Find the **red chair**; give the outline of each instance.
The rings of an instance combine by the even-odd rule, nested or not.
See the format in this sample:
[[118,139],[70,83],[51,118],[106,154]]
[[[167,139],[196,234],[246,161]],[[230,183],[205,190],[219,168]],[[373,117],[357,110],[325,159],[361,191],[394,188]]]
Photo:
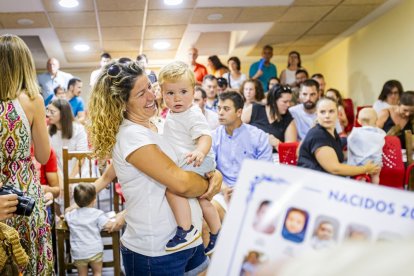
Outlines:
[[122,192],[121,188],[121,184],[118,182],[116,182],[115,185],[115,190],[116,192],[119,196],[121,200],[121,204],[124,204],[125,203],[125,199]]
[[279,163],[283,164],[292,165],[297,165],[297,160],[298,158],[297,153],[297,149],[299,145],[299,142],[288,142],[284,143],[279,143],[278,149],[279,159]]
[[353,99],[347,98],[345,99],[343,99],[344,108],[346,116],[348,121],[348,125],[346,127],[344,131],[347,133],[351,132],[354,125],[355,117],[354,106],[352,100]]
[[405,167],[403,161],[402,153],[401,148],[401,144],[399,138],[395,136],[385,136],[385,144],[383,148],[383,156],[382,158],[383,166],[380,173],[380,185],[392,187],[400,189],[404,189],[405,173]]
[[354,127],[361,127],[360,123],[359,125],[357,118],[358,119],[359,112],[364,108],[371,107],[373,106],[371,105],[366,105],[364,106],[357,106],[357,112],[354,122]]

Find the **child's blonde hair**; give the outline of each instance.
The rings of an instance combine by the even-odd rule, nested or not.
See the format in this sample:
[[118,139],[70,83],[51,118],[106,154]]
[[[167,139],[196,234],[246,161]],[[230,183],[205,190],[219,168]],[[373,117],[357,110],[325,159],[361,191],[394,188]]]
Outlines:
[[175,82],[179,81],[183,79],[188,79],[190,82],[193,88],[196,84],[194,73],[189,66],[185,63],[181,61],[175,61],[171,63],[170,63],[163,67],[159,73],[158,81],[161,87],[165,82]]
[[376,111],[372,108],[368,107],[361,109],[358,115],[358,122],[363,126],[375,126],[376,124],[377,119],[377,115]]

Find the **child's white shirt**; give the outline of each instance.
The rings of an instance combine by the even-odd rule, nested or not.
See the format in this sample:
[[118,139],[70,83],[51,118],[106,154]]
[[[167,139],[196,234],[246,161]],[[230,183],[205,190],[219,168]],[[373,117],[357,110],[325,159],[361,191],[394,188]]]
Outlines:
[[379,165],[383,164],[382,163],[382,150],[385,143],[385,138],[386,134],[385,131],[379,128],[370,126],[364,126],[360,127],[354,127],[347,139],[348,157],[348,165],[362,165],[370,160]]
[[[180,167],[184,165],[186,161],[185,156],[186,154],[195,150],[197,146],[196,139],[204,135],[211,136],[211,131],[206,119],[200,108],[196,105],[192,105],[188,110],[180,113],[173,113],[170,111],[167,115],[164,125],[163,137],[172,145],[179,159],[179,165]],[[214,159],[214,153],[210,150],[208,155]]]
[[100,233],[104,226],[108,221],[109,219],[102,210],[94,208],[85,207],[77,209],[65,214],[65,220],[67,221],[70,231],[71,254],[73,259],[76,260],[88,259],[99,253],[103,252],[104,247]]

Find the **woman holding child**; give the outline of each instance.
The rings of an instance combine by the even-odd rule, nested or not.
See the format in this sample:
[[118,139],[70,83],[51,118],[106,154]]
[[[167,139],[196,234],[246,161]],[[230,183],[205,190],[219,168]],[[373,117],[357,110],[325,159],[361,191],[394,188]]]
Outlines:
[[343,164],[344,158],[339,136],[335,129],[336,122],[338,117],[338,111],[337,104],[332,98],[321,98],[317,104],[317,123],[307,134],[300,147],[299,153],[298,166],[336,175],[345,176],[353,176],[366,173],[370,174],[379,173],[380,167],[370,161],[360,166],[354,166]]
[[[191,210],[192,224],[201,230],[202,214],[198,201],[194,197],[199,197],[207,190],[208,184],[207,180],[193,172],[187,172],[179,168],[174,162],[177,158],[173,149],[157,132],[156,127],[150,122],[150,118],[156,114],[155,96],[149,80],[142,69],[134,61],[126,64],[112,63],[106,66],[103,70],[92,92],[89,107],[92,122],[90,128],[91,142],[98,157],[105,158],[112,156],[116,174],[122,186],[123,193],[126,200],[126,210],[125,219],[127,227],[121,240],[122,244],[121,249],[125,268],[127,275],[143,275],[154,274],[182,275],[186,272],[193,276],[205,270],[209,262],[204,253],[204,249],[200,238],[186,247],[173,252],[166,252],[164,248],[170,238],[174,236],[177,226],[172,212],[166,199],[165,193],[167,188],[171,192],[188,198]],[[211,190],[216,191],[221,185],[221,174],[216,172],[210,181],[213,185],[203,197],[211,198]]]

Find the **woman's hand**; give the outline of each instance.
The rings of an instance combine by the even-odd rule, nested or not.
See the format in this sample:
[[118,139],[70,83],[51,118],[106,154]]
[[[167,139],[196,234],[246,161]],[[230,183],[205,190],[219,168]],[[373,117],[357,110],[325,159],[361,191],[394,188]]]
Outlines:
[[109,233],[116,231],[119,231],[125,224],[125,220],[126,210],[124,210],[116,215],[115,218],[111,219],[105,226],[104,229]]
[[369,161],[364,165],[366,173],[369,174],[376,174],[380,172],[381,168],[381,167],[375,164],[371,161]]
[[44,194],[43,201],[44,201],[46,206],[48,206],[52,204],[53,202],[53,198],[54,200],[53,194],[50,192],[48,192]]
[[272,146],[277,150],[280,143],[280,140],[273,135],[271,133],[269,136],[269,142],[271,145]]
[[[10,218],[14,216],[14,212],[16,211],[18,202],[16,194],[10,194],[6,195],[1,195],[0,198],[0,221]],[[2,182],[0,182],[0,187],[2,187]]]
[[202,199],[206,199],[210,201],[214,196],[220,192],[222,183],[222,175],[220,171],[216,170],[214,171],[209,173],[205,176],[209,179],[209,185],[208,189],[204,194],[199,197]]

